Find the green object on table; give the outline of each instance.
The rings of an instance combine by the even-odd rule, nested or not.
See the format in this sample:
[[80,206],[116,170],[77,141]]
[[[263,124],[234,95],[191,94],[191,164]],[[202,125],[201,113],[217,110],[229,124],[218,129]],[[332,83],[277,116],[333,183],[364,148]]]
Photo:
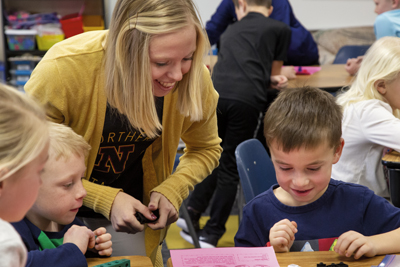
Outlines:
[[118,260],[112,261],[98,265],[94,266],[95,267],[130,267],[130,260],[126,259],[120,259],[122,260]]

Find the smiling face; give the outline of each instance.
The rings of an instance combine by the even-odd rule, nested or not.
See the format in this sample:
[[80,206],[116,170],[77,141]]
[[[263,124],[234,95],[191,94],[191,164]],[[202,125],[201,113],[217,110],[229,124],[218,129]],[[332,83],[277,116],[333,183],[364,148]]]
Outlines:
[[343,139],[341,145],[336,149],[329,147],[327,143],[322,144],[315,148],[311,149],[300,148],[287,153],[280,149],[276,142],[272,142],[270,148],[272,160],[275,168],[277,180],[280,186],[274,190],[275,196],[284,204],[290,206],[302,206],[313,202],[323,195],[329,184],[331,177],[332,164],[334,164],[339,160],[344,143]]
[[176,82],[182,80],[183,75],[187,73],[190,70],[194,53],[196,49],[196,31],[194,25],[189,25],[179,30],[171,33],[170,33],[153,36],[150,42],[149,52],[154,92],[153,92],[154,96],[161,97],[167,95],[175,86]]
[[69,159],[60,158],[56,161],[53,157],[46,163],[42,178],[43,182],[37,199],[31,210],[26,214],[29,220],[42,230],[51,231],[58,231],[54,228],[54,222],[59,225],[67,225],[73,221],[79,209],[82,205],[83,199],[86,195],[86,191],[83,186],[81,180],[84,175],[86,169],[85,164],[84,157],[73,154]]
[[9,222],[16,222],[22,220],[25,215],[34,203],[38,195],[39,188],[42,183],[41,177],[43,169],[48,158],[48,149],[49,145],[47,145],[37,157],[14,174],[2,181],[0,187],[0,218]]
[[378,13],[378,15],[391,10],[394,9],[393,4],[393,0],[374,0],[375,6],[375,10],[374,10],[377,15]]

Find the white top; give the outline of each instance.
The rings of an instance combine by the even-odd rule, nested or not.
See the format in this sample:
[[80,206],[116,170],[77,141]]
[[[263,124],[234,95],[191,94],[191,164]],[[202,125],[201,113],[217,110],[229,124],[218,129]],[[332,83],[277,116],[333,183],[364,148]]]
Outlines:
[[0,219],[0,267],[24,267],[26,263],[27,257],[27,251],[25,246],[23,243],[21,238],[12,225],[4,220]]
[[335,179],[367,186],[378,195],[384,197],[389,197],[389,192],[383,171],[383,167],[381,163],[383,150],[386,146],[400,152],[400,120],[393,115],[390,105],[382,101],[374,99],[362,101],[351,105],[344,110],[342,125],[342,136],[345,142],[342,155],[338,163],[333,165],[332,176]]

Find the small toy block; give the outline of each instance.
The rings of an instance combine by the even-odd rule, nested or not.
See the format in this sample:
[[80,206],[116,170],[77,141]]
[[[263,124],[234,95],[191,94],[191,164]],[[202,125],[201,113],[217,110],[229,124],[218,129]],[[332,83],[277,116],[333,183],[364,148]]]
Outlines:
[[130,260],[126,259],[120,259],[122,260],[118,260],[112,261],[98,265],[94,266],[95,267],[130,267]]

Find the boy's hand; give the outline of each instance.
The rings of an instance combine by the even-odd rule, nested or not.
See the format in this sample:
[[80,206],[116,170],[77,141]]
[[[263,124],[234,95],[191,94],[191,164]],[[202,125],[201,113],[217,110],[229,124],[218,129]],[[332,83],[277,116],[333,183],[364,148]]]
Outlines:
[[286,88],[288,84],[288,78],[286,76],[282,75],[272,75],[270,78],[271,83],[270,84],[271,88],[280,90]]
[[97,236],[95,240],[95,244],[94,248],[96,252],[100,255],[105,256],[111,256],[112,252],[112,247],[111,234],[106,232],[106,230],[104,227],[100,227],[93,232]]
[[85,254],[87,250],[88,247],[91,248],[95,246],[95,234],[89,229],[85,226],[83,226],[73,225],[64,235],[63,244],[68,243],[72,243],[78,246],[78,247],[84,255]]
[[354,254],[354,258],[357,259],[364,255],[368,257],[374,257],[377,253],[376,247],[371,238],[365,236],[357,232],[353,231],[348,231],[340,236],[335,247],[334,246],[334,251],[343,256],[350,257]]
[[352,58],[348,59],[346,64],[345,67],[346,71],[351,75],[355,75],[360,67],[361,63],[363,59],[363,56],[359,56],[356,58]]
[[290,249],[295,239],[295,232],[296,234],[298,232],[297,227],[297,223],[293,221],[289,221],[288,219],[284,219],[274,224],[274,226],[270,229],[270,233],[269,237],[270,243],[274,248],[275,252],[289,252]]
[[136,211],[141,212],[145,216],[151,218],[151,211],[144,205],[138,200],[127,194],[123,192],[119,192],[115,198],[114,202],[111,209],[111,213],[110,220],[114,229],[118,232],[125,232],[134,234],[140,232],[144,230],[145,226],[139,223],[135,216]]
[[296,79],[296,71],[294,67],[295,66],[283,66],[281,70],[281,75],[283,75],[289,79]]
[[165,196],[157,192],[152,192],[150,198],[149,209],[150,211],[159,210],[159,218],[156,222],[152,223],[148,223],[148,226],[154,230],[161,229],[162,229],[169,225],[178,220],[178,213],[174,206],[173,206]]

